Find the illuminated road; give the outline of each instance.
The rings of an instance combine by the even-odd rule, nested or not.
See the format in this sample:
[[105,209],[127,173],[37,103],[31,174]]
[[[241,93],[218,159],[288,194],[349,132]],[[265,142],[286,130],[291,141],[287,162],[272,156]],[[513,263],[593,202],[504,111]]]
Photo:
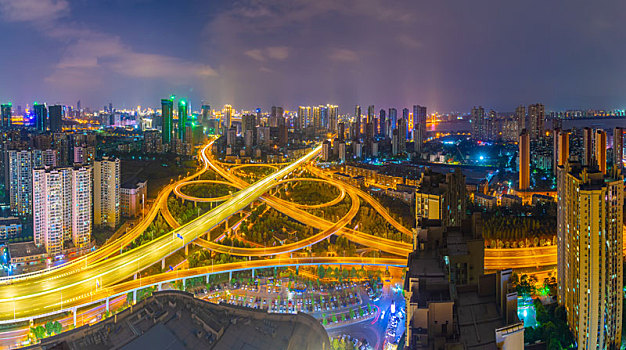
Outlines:
[[5,322],[15,319],[26,318],[48,313],[67,308],[73,305],[80,305],[94,298],[95,294],[104,286],[109,286],[119,282],[159,261],[199,236],[203,235],[213,227],[256,200],[278,181],[299,167],[303,166],[321,151],[321,145],[298,160],[239,192],[223,203],[197,219],[176,229],[170,234],[165,235],[121,255],[113,256],[64,275],[48,278],[36,283],[19,280],[0,286],[0,321]]

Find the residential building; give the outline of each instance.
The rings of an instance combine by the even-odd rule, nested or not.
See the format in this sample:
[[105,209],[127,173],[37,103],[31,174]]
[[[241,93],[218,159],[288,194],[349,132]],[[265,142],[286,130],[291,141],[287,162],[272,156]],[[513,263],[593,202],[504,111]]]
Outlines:
[[94,222],[95,226],[107,226],[110,228],[114,228],[119,224],[120,220],[120,160],[105,157],[100,161],[94,163]]

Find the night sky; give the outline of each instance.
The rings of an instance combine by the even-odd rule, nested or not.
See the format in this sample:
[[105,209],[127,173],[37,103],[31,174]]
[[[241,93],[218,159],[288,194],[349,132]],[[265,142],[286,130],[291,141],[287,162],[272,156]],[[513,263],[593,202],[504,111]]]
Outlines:
[[217,107],[229,102],[237,108],[284,106],[288,109],[302,105],[335,103],[343,113],[351,112],[354,104],[401,108],[419,104],[428,106],[431,112],[468,111],[474,104],[511,112],[517,105],[543,102],[549,110],[588,108],[626,108],[626,1],[466,1],[324,0],[160,1],[126,0],[0,0],[0,101],[24,105],[34,100],[75,105],[80,98],[83,106],[101,107],[111,101],[115,107],[158,106],[160,98],[173,94],[188,97],[195,109],[203,101]]

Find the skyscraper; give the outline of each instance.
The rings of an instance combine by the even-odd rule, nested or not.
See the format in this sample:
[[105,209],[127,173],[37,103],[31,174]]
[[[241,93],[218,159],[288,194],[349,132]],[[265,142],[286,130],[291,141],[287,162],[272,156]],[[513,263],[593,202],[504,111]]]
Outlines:
[[426,133],[426,127],[427,109],[425,106],[415,105],[413,107],[413,118],[414,124],[413,129],[414,143],[415,151],[419,153],[421,152]]
[[613,133],[613,166],[620,169],[622,168],[623,152],[624,145],[623,140],[624,128],[616,127]]
[[161,132],[162,140],[162,145],[170,144],[172,140],[173,126],[173,97],[169,99],[161,99],[162,121],[162,134]]
[[373,122],[374,117],[375,113],[375,107],[374,105],[370,105],[369,107],[368,105],[367,119],[367,123]]
[[392,130],[396,130],[398,121],[397,116],[397,109],[395,108],[390,108],[389,111],[389,115],[388,117],[391,122],[391,130],[390,130],[388,130],[388,133],[391,133],[391,131]]
[[564,131],[559,129],[554,130],[553,155],[553,169],[554,175],[557,175],[557,167],[565,164],[569,157],[569,132]]
[[33,153],[25,150],[8,150],[8,175],[10,206],[13,213],[19,215],[28,215],[32,213],[32,182],[33,160]]
[[37,130],[43,132],[47,131],[48,123],[48,112],[45,104],[39,104],[35,102],[34,106],[33,107],[35,115],[35,125]]
[[92,229],[92,200],[93,196],[92,183],[92,171],[91,167],[80,166],[82,167],[75,167],[72,171],[72,242],[75,247],[81,247],[89,243]]
[[188,116],[188,106],[186,101],[182,99],[178,101],[178,136],[179,140],[183,141],[187,141],[185,139],[185,135]]
[[95,226],[107,226],[111,228],[115,228],[119,222],[120,216],[120,160],[105,157],[100,161],[94,163],[94,222]]
[[269,121],[270,127],[278,127],[279,119],[283,118],[284,112],[283,107],[272,106],[271,108],[271,112]]
[[519,136],[519,142],[518,146],[519,148],[518,153],[519,161],[518,159],[519,169],[519,182],[518,186],[519,190],[525,190],[529,189],[530,185],[530,141],[529,134],[525,128]]
[[517,122],[517,134],[521,133],[522,130],[526,128],[526,111],[525,106],[521,105],[516,108],[515,115],[515,119]]
[[594,159],[593,136],[593,129],[586,127],[583,130],[583,145],[582,166],[591,166]]
[[545,115],[545,109],[543,104],[534,104],[528,106],[528,116],[530,124],[530,136],[532,140],[536,140],[543,136]]
[[63,107],[60,105],[54,105],[49,107],[49,128],[50,132],[62,132],[62,119]]
[[471,133],[473,138],[479,140],[483,139],[485,135],[486,126],[485,119],[485,112],[484,107],[481,106],[477,107],[473,107],[471,113]]
[[400,135],[404,137],[404,140],[407,140],[409,135],[408,129],[409,121],[409,109],[407,108],[403,108],[402,113],[402,127],[399,126],[401,133]]
[[606,175],[607,165],[607,161],[606,157],[607,153],[607,136],[605,130],[596,130],[594,142],[595,146],[595,158],[599,171]]
[[619,349],[621,340],[623,297],[623,176],[618,169],[612,170],[610,175],[605,175],[594,167],[582,166],[578,163],[567,163],[559,167],[557,187],[558,200],[557,211],[557,243],[558,301],[567,311],[567,322],[573,333],[579,349]]
[[225,105],[222,112],[223,116],[223,120],[222,123],[226,130],[230,129],[232,125],[232,120],[233,110],[232,106],[227,104],[228,105]]
[[355,107],[355,115],[354,113],[355,121],[355,140],[359,140],[361,136],[361,108],[358,104]]
[[300,106],[298,109],[298,118],[299,124],[297,127],[294,125],[295,128],[299,130],[299,129],[303,129],[308,126],[311,122],[311,107],[309,106]]
[[327,110],[328,116],[328,130],[332,133],[333,133],[337,132],[338,118],[338,106],[336,105],[332,105],[327,105],[328,112]]
[[12,106],[9,102],[8,104],[2,104],[1,107],[1,111],[0,128],[4,129],[8,129],[11,125],[12,110]]
[[386,111],[383,109],[382,108],[379,112],[379,134],[383,137],[385,138],[387,135],[387,127],[386,123],[387,123],[386,115]]
[[201,120],[200,122],[201,124],[206,126],[207,125],[209,120],[211,117],[211,109],[210,105],[206,104],[202,104],[201,109]]

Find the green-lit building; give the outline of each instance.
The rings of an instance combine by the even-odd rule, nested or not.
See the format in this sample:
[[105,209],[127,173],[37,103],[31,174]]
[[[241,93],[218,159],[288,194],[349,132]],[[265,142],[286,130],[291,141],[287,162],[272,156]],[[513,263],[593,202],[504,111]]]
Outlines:
[[173,128],[173,98],[169,99],[161,99],[162,111],[162,145],[170,144],[172,140]]
[[188,106],[186,101],[181,99],[178,104],[178,136],[181,141],[185,141],[185,137],[187,121],[188,117]]

